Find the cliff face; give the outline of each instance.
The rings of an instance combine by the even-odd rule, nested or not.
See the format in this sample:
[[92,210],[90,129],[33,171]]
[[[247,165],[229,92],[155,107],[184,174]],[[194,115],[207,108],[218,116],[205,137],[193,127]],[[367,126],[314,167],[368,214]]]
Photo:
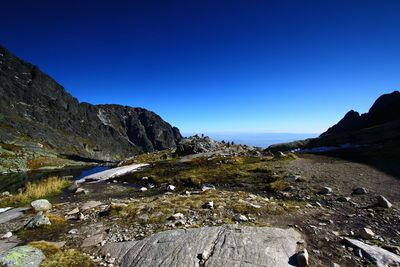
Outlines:
[[140,153],[177,147],[176,143],[182,138],[178,129],[173,127],[156,114],[145,109],[116,105],[92,105],[88,103],[80,103],[73,97],[60,85],[49,76],[40,71],[37,67],[21,60],[0,45],[0,144],[15,144],[17,148],[24,148],[25,150],[40,151],[44,150],[63,157],[109,161],[114,161],[118,159]]

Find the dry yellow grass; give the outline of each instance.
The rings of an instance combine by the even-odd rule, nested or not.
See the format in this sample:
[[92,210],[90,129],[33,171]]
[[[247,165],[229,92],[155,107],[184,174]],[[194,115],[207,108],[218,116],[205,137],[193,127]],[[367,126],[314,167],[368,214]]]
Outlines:
[[4,198],[0,200],[0,207],[15,206],[20,206],[25,204],[36,199],[43,198],[55,195],[61,193],[62,189],[70,185],[72,183],[68,179],[61,177],[52,177],[36,182],[28,182],[25,187],[19,190],[18,193],[13,195],[14,196]]
[[59,216],[54,214],[48,213],[44,214],[47,216],[52,224],[53,225],[58,225],[65,224],[67,223],[67,219],[63,216]]
[[49,256],[42,262],[40,266],[43,267],[89,267],[96,266],[92,259],[88,256],[81,253],[80,252],[73,249],[69,249],[65,251],[61,251]]
[[46,257],[48,257],[59,252],[61,252],[61,250],[57,245],[49,243],[45,241],[36,241],[28,243],[28,246],[31,246],[39,249],[44,253]]
[[[298,207],[303,207],[304,203],[287,201],[277,201],[271,202],[260,196],[256,196],[246,192],[240,191],[210,190],[197,194],[169,196],[143,199],[130,203],[127,207],[119,206],[112,206],[111,211],[112,215],[123,217],[129,222],[137,222],[147,224],[153,224],[164,223],[168,217],[175,213],[180,213],[188,215],[196,211],[199,215],[199,221],[214,214],[225,222],[230,220],[233,215],[239,213],[247,215],[262,216],[266,218],[270,215],[278,215],[283,213],[296,211]],[[215,209],[211,210],[202,208],[203,203],[213,200]],[[147,214],[149,218],[142,222],[139,216]],[[255,201],[260,204],[260,207],[255,206],[250,203]]]

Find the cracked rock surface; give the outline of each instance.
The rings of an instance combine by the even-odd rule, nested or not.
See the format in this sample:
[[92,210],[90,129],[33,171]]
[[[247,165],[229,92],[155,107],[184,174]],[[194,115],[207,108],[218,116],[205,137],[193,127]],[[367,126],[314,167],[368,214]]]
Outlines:
[[208,227],[188,229],[181,229],[161,232],[139,241],[134,241],[115,243],[108,243],[102,248],[101,253],[105,255],[108,253],[118,261],[121,266],[292,266],[292,260],[298,250],[297,243],[303,239],[300,233],[292,229],[284,229],[268,227],[255,227],[232,225],[226,225],[217,227]]

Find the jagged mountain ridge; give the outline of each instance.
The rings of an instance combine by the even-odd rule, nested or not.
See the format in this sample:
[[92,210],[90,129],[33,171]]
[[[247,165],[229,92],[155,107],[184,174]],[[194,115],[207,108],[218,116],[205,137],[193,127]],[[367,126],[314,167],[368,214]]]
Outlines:
[[332,134],[340,134],[353,131],[371,127],[393,121],[400,120],[400,91],[394,91],[394,92],[380,96],[375,102],[369,110],[368,113],[360,114],[353,110],[349,111],[338,123],[331,127],[325,132],[321,136]]
[[63,156],[106,161],[112,161],[137,154],[176,147],[177,141],[182,138],[178,128],[173,127],[156,114],[145,109],[118,105],[93,105],[85,102],[81,103],[67,92],[64,88],[37,67],[20,59],[0,45],[0,143],[17,144],[26,148],[31,147],[33,151],[41,148]]
[[399,140],[400,134],[400,91],[395,91],[389,94],[385,94],[381,96],[376,100],[367,113],[361,114],[353,110],[349,111],[338,123],[331,127],[317,138],[313,138],[286,143],[271,145],[266,149],[272,151],[286,151],[296,149],[310,149],[322,147],[336,147],[354,145],[358,146],[371,145],[377,145],[383,147],[389,147],[393,150],[399,150],[400,146]]

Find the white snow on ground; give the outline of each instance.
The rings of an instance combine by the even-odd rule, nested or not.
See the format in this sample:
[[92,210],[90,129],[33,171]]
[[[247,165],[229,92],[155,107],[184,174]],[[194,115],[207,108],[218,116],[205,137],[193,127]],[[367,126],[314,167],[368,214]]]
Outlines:
[[141,167],[147,166],[149,164],[131,164],[133,165],[124,166],[110,169],[100,172],[89,175],[82,178],[76,181],[78,183],[88,182],[91,183],[98,183],[98,182],[118,177],[127,174],[136,170]]
[[343,149],[358,148],[367,146],[369,145],[363,145],[347,144],[343,144],[339,146],[331,146],[321,147],[317,147],[306,149],[297,149],[290,151],[293,152],[302,153],[321,152],[325,152],[334,150]]

